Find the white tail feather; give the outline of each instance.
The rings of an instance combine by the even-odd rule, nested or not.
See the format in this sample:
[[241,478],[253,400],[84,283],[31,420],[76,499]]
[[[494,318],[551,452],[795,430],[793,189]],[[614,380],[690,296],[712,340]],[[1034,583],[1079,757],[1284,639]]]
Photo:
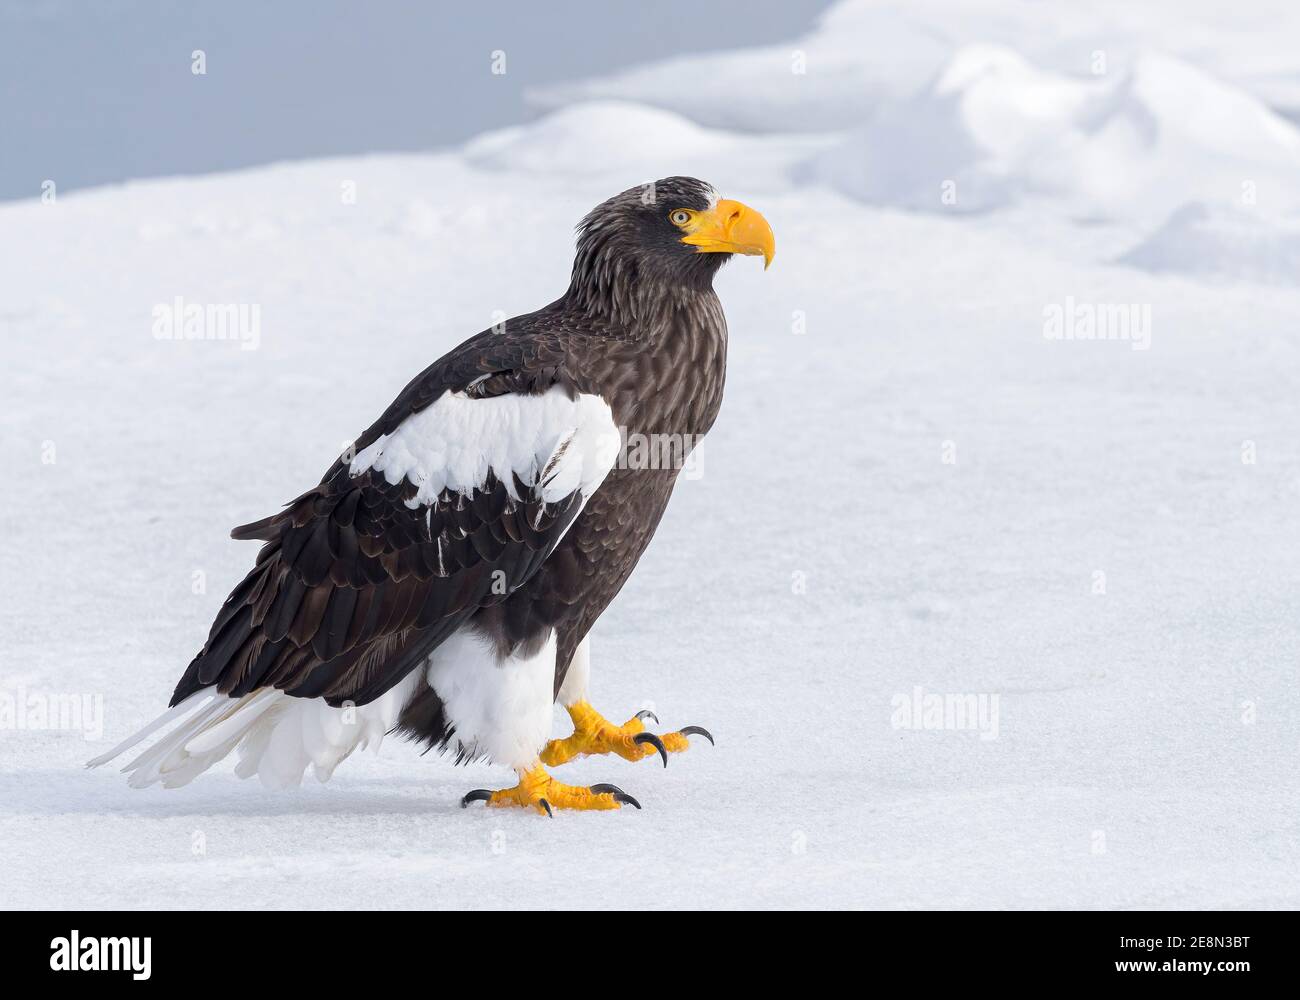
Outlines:
[[299,785],[306,768],[311,765],[319,781],[327,780],[339,763],[359,747],[378,746],[385,734],[395,726],[404,706],[423,679],[423,671],[417,670],[374,702],[358,707],[332,708],[322,699],[298,699],[273,689],[263,689],[238,698],[223,697],[211,689],[196,693],[109,751],[87,763],[90,768],[104,764],[184,715],[183,720],[123,768],[134,788],[160,783],[169,788],[184,785],[238,747],[240,760],[234,772],[243,779],[257,774],[266,785],[279,788]]
[[265,711],[273,705],[279,692],[274,689],[262,689],[244,700],[238,710],[230,714],[222,721],[207,728],[185,744],[185,751],[192,755],[198,755],[216,748],[233,736],[240,735]]
[[176,717],[192,710],[216,696],[216,692],[210,688],[196,693],[170,709],[152,722],[105,753],[87,762],[86,767],[93,768],[101,766],[137,744]]

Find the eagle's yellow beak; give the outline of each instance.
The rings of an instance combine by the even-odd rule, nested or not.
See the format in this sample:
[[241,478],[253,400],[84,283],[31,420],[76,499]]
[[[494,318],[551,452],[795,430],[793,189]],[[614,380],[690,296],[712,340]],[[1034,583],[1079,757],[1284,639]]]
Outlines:
[[687,235],[682,238],[681,242],[697,247],[699,252],[720,252],[764,256],[766,270],[775,254],[775,237],[766,219],[757,211],[737,201],[720,199],[712,210],[696,213],[687,227]]

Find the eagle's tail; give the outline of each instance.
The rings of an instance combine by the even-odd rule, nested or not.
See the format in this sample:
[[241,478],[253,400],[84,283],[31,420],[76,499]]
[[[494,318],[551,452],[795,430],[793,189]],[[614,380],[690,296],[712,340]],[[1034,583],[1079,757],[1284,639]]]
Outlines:
[[86,764],[98,768],[161,729],[172,726],[161,739],[122,768],[134,788],[159,783],[168,788],[182,786],[238,748],[240,760],[234,772],[243,779],[255,774],[270,788],[297,786],[310,765],[319,781],[327,781],[337,765],[359,747],[378,746],[386,733],[396,727],[402,708],[423,676],[417,671],[368,705],[333,708],[322,699],[294,698],[276,689],[264,688],[235,699],[208,688],[191,695],[126,740]]

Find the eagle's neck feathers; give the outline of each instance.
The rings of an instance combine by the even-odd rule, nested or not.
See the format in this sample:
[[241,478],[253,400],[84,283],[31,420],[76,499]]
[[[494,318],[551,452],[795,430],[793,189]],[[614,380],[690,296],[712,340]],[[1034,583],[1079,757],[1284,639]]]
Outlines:
[[684,323],[706,322],[718,312],[711,280],[728,255],[714,254],[690,255],[670,265],[630,246],[627,230],[616,220],[589,220],[581,229],[570,284],[560,304],[617,336],[636,339],[659,338],[681,330]]

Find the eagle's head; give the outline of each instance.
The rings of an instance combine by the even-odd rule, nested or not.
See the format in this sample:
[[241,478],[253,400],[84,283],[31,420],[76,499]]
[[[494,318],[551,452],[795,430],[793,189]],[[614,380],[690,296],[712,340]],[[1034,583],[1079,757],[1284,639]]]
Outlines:
[[769,266],[775,251],[775,239],[771,227],[760,213],[737,201],[722,198],[711,185],[692,177],[673,176],[627,190],[598,205],[580,223],[571,290],[589,301],[620,294],[642,294],[653,289],[682,290],[709,288],[717,269],[734,254],[761,255]]

